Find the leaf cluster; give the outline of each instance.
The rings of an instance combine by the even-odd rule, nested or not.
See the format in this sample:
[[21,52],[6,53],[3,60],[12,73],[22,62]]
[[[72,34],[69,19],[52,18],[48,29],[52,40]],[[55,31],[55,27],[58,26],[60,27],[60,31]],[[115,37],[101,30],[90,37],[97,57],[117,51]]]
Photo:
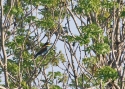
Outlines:
[[105,66],[99,69],[98,70],[96,74],[97,79],[101,80],[101,79],[105,82],[106,82],[110,79],[115,80],[118,78],[118,74],[117,71],[109,66]]
[[[86,26],[80,26],[80,28],[82,32],[82,34],[80,35],[74,36],[76,37],[70,36],[69,35],[62,37],[67,39],[67,41],[72,42],[76,42],[80,43],[81,47],[83,45],[89,45],[87,44],[91,45],[86,48],[88,49],[84,49],[89,52],[92,50],[98,54],[105,54],[109,52],[110,48],[109,44],[107,43],[109,43],[108,38],[107,40],[105,36],[103,36],[103,30],[95,24],[90,24]],[[93,45],[92,43],[93,41]]]

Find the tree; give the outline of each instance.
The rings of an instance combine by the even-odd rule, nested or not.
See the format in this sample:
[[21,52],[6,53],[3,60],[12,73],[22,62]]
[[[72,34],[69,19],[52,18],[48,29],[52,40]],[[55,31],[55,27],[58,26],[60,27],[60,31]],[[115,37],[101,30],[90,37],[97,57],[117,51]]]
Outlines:
[[[124,8],[124,1],[122,0],[67,0],[7,0],[3,2],[1,1],[1,6],[0,32],[0,40],[1,44],[0,49],[1,55],[0,64],[1,68],[0,73],[3,73],[5,75],[1,79],[5,78],[5,82],[1,87],[9,88],[30,89],[40,89],[38,88],[47,89],[65,89],[69,88],[78,89],[90,89],[94,88],[101,89],[105,88],[120,89],[124,89],[124,64],[124,47],[125,42],[124,41],[125,37],[124,22],[125,13]],[[53,44],[47,54],[39,56],[34,60],[34,55],[38,52],[45,42],[52,42]],[[60,46],[56,45],[58,43],[62,45],[63,43],[63,50],[58,51]]]

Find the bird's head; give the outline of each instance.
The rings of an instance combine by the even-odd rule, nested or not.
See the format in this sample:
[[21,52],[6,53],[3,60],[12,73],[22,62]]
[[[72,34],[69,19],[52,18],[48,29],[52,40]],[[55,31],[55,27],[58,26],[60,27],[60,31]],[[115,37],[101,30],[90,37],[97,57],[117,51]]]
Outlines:
[[47,42],[44,44],[44,46],[49,47],[52,45],[51,43]]

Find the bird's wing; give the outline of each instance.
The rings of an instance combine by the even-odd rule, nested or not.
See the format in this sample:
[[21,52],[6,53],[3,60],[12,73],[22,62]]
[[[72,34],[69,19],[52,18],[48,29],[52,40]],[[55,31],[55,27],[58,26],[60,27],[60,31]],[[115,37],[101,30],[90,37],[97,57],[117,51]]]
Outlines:
[[44,53],[45,50],[46,52],[46,46],[45,46],[43,47],[42,47],[40,51],[38,51],[34,56],[35,59],[38,55],[40,55]]

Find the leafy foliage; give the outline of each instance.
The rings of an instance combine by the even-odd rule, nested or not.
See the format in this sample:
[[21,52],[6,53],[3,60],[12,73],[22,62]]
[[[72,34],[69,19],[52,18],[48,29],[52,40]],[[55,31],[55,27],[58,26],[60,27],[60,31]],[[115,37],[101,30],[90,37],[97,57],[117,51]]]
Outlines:
[[[27,89],[37,89],[41,88],[46,89],[59,89],[67,88],[81,89],[94,87],[99,88],[98,86],[104,83],[118,80],[120,82],[115,86],[119,86],[118,84],[124,85],[121,78],[124,78],[123,74],[124,64],[124,50],[123,48],[125,31],[124,33],[124,24],[125,10],[124,1],[100,0],[14,0],[13,2],[10,0],[5,0],[3,6],[3,11],[1,7],[1,11],[1,25],[2,27],[0,31],[1,34],[0,39],[1,46],[0,44],[0,74],[4,73],[5,81],[4,86],[8,88],[15,88],[15,87]],[[45,55],[41,55],[34,59],[34,55],[42,48],[45,42],[46,41],[54,43],[51,49]],[[116,63],[115,65],[113,64],[115,59]],[[118,72],[121,73],[121,76],[118,75]],[[61,44],[57,45],[59,41]],[[119,70],[112,69],[114,68],[119,69]],[[104,85],[102,88],[106,88]],[[121,89],[124,88],[120,86]]]
[[105,66],[101,68],[97,71],[96,76],[98,79],[102,79],[105,83],[106,82],[110,79],[114,80],[118,78],[118,74],[117,71],[109,66]]

